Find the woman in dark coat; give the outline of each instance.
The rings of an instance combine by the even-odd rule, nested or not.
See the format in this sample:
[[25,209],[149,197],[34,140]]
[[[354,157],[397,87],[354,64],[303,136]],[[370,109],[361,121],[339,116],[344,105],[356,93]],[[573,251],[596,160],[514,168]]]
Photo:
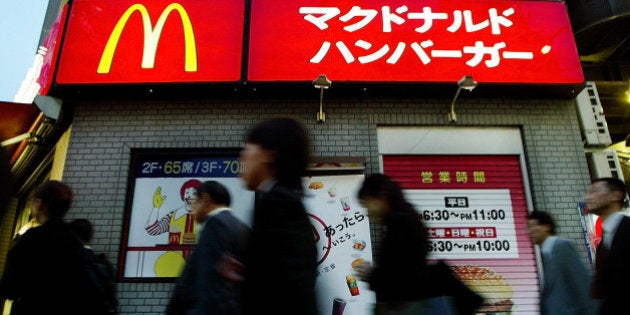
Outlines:
[[427,283],[427,263],[426,259],[427,251],[427,234],[420,217],[412,205],[405,200],[401,187],[386,175],[380,174],[368,175],[358,193],[359,200],[367,210],[371,219],[383,226],[383,235],[375,266],[365,263],[359,267],[359,277],[367,281],[376,295],[377,303],[375,311],[376,315],[385,314],[404,314],[409,313],[422,314],[422,300],[427,297],[428,288],[431,284]]

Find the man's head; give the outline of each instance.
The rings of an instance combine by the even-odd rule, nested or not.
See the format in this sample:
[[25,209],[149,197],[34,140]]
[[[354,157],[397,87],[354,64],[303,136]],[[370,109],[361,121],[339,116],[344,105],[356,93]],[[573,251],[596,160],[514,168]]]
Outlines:
[[231,203],[231,199],[228,189],[217,181],[206,181],[197,187],[195,195],[190,201],[192,208],[192,212],[197,222],[202,222],[209,213],[218,208],[225,207],[229,207]]
[[75,219],[69,223],[71,230],[75,233],[78,238],[84,245],[90,243],[93,237],[93,233],[94,233],[92,225],[89,220],[85,219]]
[[587,193],[585,198],[589,212],[599,216],[606,217],[611,214],[622,209],[625,201],[626,189],[624,182],[617,178],[605,177],[607,178],[600,178],[593,181],[590,188]]
[[531,239],[533,243],[537,245],[541,245],[547,237],[555,235],[555,231],[556,225],[552,218],[547,212],[541,211],[531,211],[528,216],[528,232]]
[[245,138],[246,145],[241,152],[241,161],[243,165],[243,172],[241,176],[249,190],[255,190],[264,181],[268,179],[276,180],[278,184],[298,190],[302,190],[301,176],[305,173],[309,157],[310,147],[307,131],[298,121],[288,118],[277,118],[264,121],[253,127],[247,134]]
[[40,224],[52,219],[62,218],[68,211],[73,200],[73,194],[69,186],[59,181],[52,180],[44,183],[36,190],[33,196],[32,215]]

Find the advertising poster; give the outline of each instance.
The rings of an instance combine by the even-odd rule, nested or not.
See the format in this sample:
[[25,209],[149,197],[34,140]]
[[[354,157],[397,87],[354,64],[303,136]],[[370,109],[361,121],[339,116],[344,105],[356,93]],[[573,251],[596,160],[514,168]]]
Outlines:
[[160,155],[138,156],[133,166],[133,175],[131,181],[132,191],[127,220],[126,238],[123,249],[123,278],[170,278],[179,276],[187,258],[191,253],[196,243],[197,225],[191,213],[191,207],[188,201],[195,191],[196,187],[205,181],[212,180],[218,181],[227,187],[232,198],[231,207],[237,217],[249,225],[251,221],[251,209],[253,209],[254,193],[245,189],[239,177],[240,165],[236,154],[198,154],[194,156]]
[[515,155],[493,155],[489,156],[455,155],[428,156],[414,155],[387,155],[383,157],[384,172],[391,176],[403,186],[407,198],[421,214],[429,233],[429,260],[447,260],[457,276],[472,289],[484,297],[484,305],[477,311],[479,315],[538,314],[539,287],[534,248],[527,234],[527,209],[519,157]]
[[304,203],[312,222],[318,251],[318,276],[317,285],[318,301],[320,314],[346,315],[371,314],[375,298],[374,293],[368,289],[368,284],[355,278],[354,266],[364,261],[372,262],[372,253],[369,223],[366,210],[360,205],[356,195],[364,179],[364,175],[338,175],[334,176],[313,176],[304,179],[305,191]]

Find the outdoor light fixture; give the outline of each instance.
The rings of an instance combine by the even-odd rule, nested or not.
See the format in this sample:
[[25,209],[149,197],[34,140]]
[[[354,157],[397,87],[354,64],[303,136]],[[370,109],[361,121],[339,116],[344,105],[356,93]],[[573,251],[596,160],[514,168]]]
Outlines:
[[61,111],[63,100],[49,96],[36,95],[33,101],[35,105],[36,105],[45,116],[53,119],[58,120]]
[[324,90],[330,88],[332,82],[327,78],[325,74],[320,74],[313,82],[313,86],[318,89],[320,89],[320,102],[319,111],[316,115],[316,121],[319,123],[323,123],[325,120],[325,114],[323,111],[323,96]]
[[477,84],[473,79],[471,75],[466,75],[460,79],[457,83],[458,84],[458,88],[454,97],[451,103],[450,111],[448,114],[449,123],[457,123],[457,117],[455,111],[455,104],[461,90],[464,89],[470,92],[476,88]]

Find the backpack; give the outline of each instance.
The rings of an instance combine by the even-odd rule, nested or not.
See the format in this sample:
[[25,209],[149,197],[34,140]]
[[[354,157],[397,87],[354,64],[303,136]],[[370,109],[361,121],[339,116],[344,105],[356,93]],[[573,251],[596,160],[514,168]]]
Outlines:
[[90,288],[94,291],[96,299],[95,303],[97,308],[96,312],[100,314],[117,314],[116,288],[114,271],[112,266],[103,253],[96,254],[90,249],[85,249],[88,263],[87,269],[89,274]]

